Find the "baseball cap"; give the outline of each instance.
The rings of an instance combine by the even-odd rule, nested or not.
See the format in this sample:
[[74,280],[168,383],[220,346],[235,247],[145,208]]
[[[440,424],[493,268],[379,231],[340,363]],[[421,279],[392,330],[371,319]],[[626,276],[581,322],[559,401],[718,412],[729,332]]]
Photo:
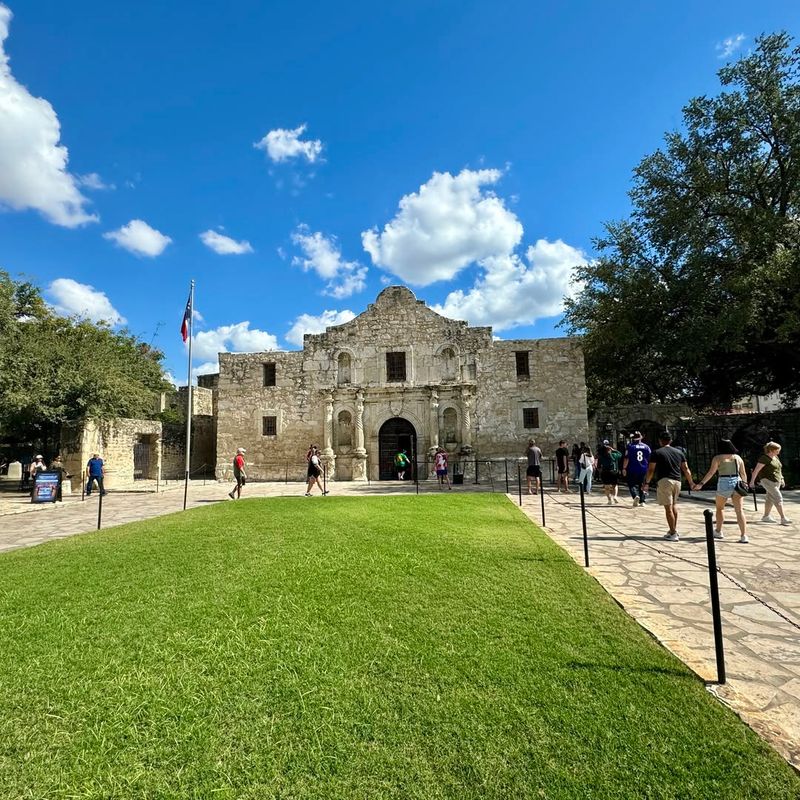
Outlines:
[[633,438],[637,439],[635,438],[641,439],[642,437],[642,435],[640,431],[634,431],[633,435],[632,433]]
[[604,445],[609,445],[610,443],[610,441],[608,439],[604,439],[602,443]]
[[245,448],[241,448],[241,447],[237,449],[237,453],[244,453],[246,452]]

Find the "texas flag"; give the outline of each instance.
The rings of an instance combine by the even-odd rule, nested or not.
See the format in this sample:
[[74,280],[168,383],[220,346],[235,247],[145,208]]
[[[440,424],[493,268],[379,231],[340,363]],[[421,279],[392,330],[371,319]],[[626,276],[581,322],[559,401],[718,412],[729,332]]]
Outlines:
[[186,307],[181,326],[181,334],[183,342],[186,342],[189,336],[190,325],[192,314],[192,294],[191,291],[187,302]]

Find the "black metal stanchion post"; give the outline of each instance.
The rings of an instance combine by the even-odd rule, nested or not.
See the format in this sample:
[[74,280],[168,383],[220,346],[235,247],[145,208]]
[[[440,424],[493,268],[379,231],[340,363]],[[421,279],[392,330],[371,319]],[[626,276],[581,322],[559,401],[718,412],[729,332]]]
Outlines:
[[544,489],[543,484],[540,488],[541,509],[542,517],[542,527],[546,526],[545,506],[544,493]]
[[478,469],[479,471],[478,460],[476,456],[474,465],[475,467],[475,485],[479,485],[479,478]]
[[81,474],[81,489],[82,487],[81,495],[81,499],[82,503],[85,499],[86,479],[86,469]]
[[509,493],[509,489],[508,464],[507,459],[504,459],[505,478],[506,490],[507,495]]
[[584,547],[585,567],[589,568],[588,534],[587,529],[585,503],[585,494],[583,481],[579,483],[580,492],[581,512],[582,524],[582,528]]
[[758,512],[758,506],[756,492],[755,486],[753,486],[752,490],[754,505],[754,510]]
[[99,495],[98,513],[97,526],[97,530],[100,530],[102,517],[103,499],[105,492],[104,490],[100,490]]
[[185,486],[184,491],[183,510],[186,510],[187,504],[188,495],[189,473],[188,468],[185,472]]
[[327,495],[327,464],[323,464],[323,495]]
[[726,680],[724,657],[724,651],[717,572],[716,558],[713,531],[712,512],[707,509],[703,512],[705,519],[705,526],[708,556],[709,582],[711,598],[715,645],[718,683],[725,684]]
[[519,502],[519,506],[522,507],[522,493],[521,470],[518,464],[518,482]]

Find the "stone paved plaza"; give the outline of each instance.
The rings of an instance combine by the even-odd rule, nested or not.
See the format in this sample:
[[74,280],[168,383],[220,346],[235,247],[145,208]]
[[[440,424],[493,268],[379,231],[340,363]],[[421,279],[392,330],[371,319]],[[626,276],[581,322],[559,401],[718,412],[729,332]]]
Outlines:
[[[699,499],[681,498],[680,543],[665,542],[663,510],[652,502],[634,510],[627,498],[611,507],[597,493],[587,501],[591,573],[632,617],[710,684],[708,688],[759,732],[795,767],[800,767],[800,630],[792,624],[800,625],[800,524],[784,527],[756,522],[761,516],[747,499],[750,544],[741,546],[730,509],[725,528],[726,540],[717,543],[720,586],[728,684],[715,686],[716,672],[708,583],[706,548],[702,513],[713,496],[709,491]],[[7,551],[97,529],[98,498],[96,494],[82,502],[79,494],[65,499],[63,504],[32,507],[25,496],[4,493],[0,498],[0,551]],[[104,498],[103,528],[183,510],[183,486],[179,482],[162,492],[111,492]],[[578,496],[548,493],[546,497],[547,533],[583,566],[583,544]],[[381,482],[369,484],[347,482],[330,485],[333,494],[356,496],[416,492],[414,483]],[[326,502],[322,497],[303,498],[303,483],[254,483],[245,488],[246,497],[296,496],[304,502]],[[195,482],[190,486],[188,508],[215,502],[232,502],[226,497],[230,484]],[[523,510],[534,522],[541,523],[540,497],[523,495]],[[789,491],[786,504],[789,517],[800,522],[800,496]],[[725,575],[741,583],[775,610],[757,601]],[[459,486],[454,491],[491,491],[491,487]],[[422,483],[420,493],[438,492],[434,484]],[[518,503],[518,495],[511,494],[510,501]]]

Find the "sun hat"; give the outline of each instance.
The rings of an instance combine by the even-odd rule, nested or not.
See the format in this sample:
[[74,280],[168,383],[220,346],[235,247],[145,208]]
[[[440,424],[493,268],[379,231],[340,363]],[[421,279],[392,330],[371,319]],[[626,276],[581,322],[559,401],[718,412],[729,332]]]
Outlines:
[[241,447],[237,449],[237,453],[244,453],[246,452],[245,448],[241,448]]

